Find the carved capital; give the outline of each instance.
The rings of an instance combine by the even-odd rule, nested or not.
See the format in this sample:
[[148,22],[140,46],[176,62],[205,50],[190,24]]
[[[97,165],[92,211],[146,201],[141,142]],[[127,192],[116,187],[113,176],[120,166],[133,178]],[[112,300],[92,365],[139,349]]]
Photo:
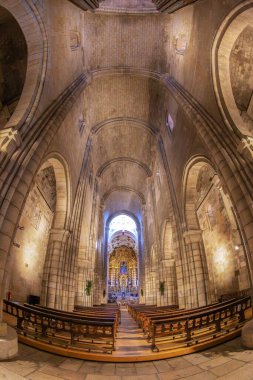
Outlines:
[[238,152],[242,154],[245,158],[252,160],[253,158],[253,138],[248,136],[248,137],[243,138],[240,142],[237,148]]
[[186,243],[194,243],[201,242],[202,240],[202,230],[188,230],[183,233],[183,237],[184,237]]
[[0,131],[0,152],[5,155],[11,156],[20,146],[22,142],[21,138],[18,131],[11,128],[7,128]]

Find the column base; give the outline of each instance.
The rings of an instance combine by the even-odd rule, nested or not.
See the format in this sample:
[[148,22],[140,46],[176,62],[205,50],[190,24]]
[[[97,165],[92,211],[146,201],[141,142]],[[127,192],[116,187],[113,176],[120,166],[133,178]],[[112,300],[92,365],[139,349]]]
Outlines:
[[18,353],[18,341],[17,334],[15,330],[9,326],[7,326],[7,335],[3,336],[0,336],[0,361],[3,360],[7,360],[15,357]]
[[243,326],[241,334],[241,338],[242,344],[246,347],[250,349],[253,349],[253,320],[252,320],[248,322]]

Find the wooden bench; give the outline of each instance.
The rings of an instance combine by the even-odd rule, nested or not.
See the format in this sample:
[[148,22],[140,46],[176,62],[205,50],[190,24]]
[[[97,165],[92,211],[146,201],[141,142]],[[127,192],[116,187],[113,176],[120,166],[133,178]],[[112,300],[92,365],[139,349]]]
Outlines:
[[219,298],[219,302],[229,301],[229,300],[233,299],[240,298],[248,296],[250,296],[251,292],[251,289],[249,288],[243,290],[231,293],[222,294]]
[[119,306],[115,305],[111,306],[112,305],[97,305],[92,307],[88,307],[84,306],[76,305],[73,311],[73,312],[78,313],[83,313],[81,314],[88,313],[95,313],[93,314],[101,313],[108,314],[106,315],[116,314],[118,319],[118,323],[122,322],[121,321],[121,315]]
[[245,297],[241,299],[234,300],[223,305],[218,304],[214,307],[208,310],[189,310],[185,315],[172,315],[164,319],[151,320],[151,332],[152,350],[154,351],[169,350],[197,344],[204,341],[209,341],[235,330],[241,328],[245,321],[245,311],[251,307],[251,297]]
[[132,307],[132,305],[128,305],[128,310],[132,316],[136,321],[138,323],[139,327],[143,328],[144,324],[145,317],[149,315],[163,315],[171,312],[172,311],[178,310],[178,305],[170,305],[159,307],[158,307],[154,305],[140,305]]
[[189,315],[193,313],[204,313],[208,311],[214,310],[219,306],[224,306],[230,303],[231,303],[232,300],[228,301],[224,301],[222,304],[218,303],[213,304],[200,307],[191,309],[183,309],[175,310],[171,309],[162,313],[161,312],[153,313],[146,313],[140,314],[140,318],[142,322],[142,326],[144,334],[146,334],[148,339],[150,339],[152,330],[152,321],[159,320],[176,317],[179,316],[185,316]]
[[109,311],[105,310],[102,307],[101,309],[89,307],[87,310],[80,311],[82,310],[70,312],[52,308],[41,305],[33,305],[25,304],[23,305],[38,310],[57,313],[62,315],[71,316],[69,317],[78,316],[76,315],[84,317],[82,318],[94,319],[92,318],[99,319],[97,318],[102,319],[111,318],[115,319],[116,324],[116,328],[117,327],[119,319],[119,310],[113,310]]
[[91,311],[83,313],[75,312],[68,312],[43,306],[41,305],[31,305],[25,304],[23,305],[32,308],[30,309],[42,311],[49,313],[53,313],[52,312],[56,315],[61,315],[65,317],[72,318],[81,317],[82,320],[93,321],[98,322],[96,321],[105,322],[113,322],[114,324],[115,336],[116,337],[118,326],[118,317],[117,313],[113,313],[91,312]]
[[13,302],[4,300],[4,312],[17,318],[17,331],[19,335],[25,336],[35,340],[44,342],[51,345],[61,346],[67,349],[70,347],[76,349],[91,352],[96,352],[111,353],[115,348],[115,339],[116,335],[115,322],[115,318],[101,318],[97,316],[96,320],[90,316],[88,318],[81,315],[52,309],[48,310],[35,306],[25,306],[19,305]]

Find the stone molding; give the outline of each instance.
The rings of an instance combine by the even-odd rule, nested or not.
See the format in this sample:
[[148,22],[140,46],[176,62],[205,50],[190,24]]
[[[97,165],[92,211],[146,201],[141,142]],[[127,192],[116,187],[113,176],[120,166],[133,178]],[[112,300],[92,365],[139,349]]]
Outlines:
[[178,10],[194,3],[202,0],[183,0],[179,1],[171,0],[153,0],[153,2],[155,5],[158,11],[162,12],[171,13],[172,13]]
[[99,7],[99,1],[97,0],[68,0],[80,8],[85,11],[89,10],[93,10]]
[[137,160],[130,157],[118,157],[105,162],[104,164],[100,166],[100,167],[97,171],[96,176],[99,177],[100,177],[107,168],[109,166],[113,163],[117,162],[121,162],[124,161],[133,163],[141,167],[146,173],[148,177],[150,177],[152,176],[152,172],[150,168],[145,164],[142,162]]

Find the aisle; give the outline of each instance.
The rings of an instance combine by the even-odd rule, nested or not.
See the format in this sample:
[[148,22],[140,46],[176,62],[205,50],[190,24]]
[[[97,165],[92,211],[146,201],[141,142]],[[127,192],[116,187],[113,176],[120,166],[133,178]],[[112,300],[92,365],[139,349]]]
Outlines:
[[121,324],[119,325],[117,337],[116,342],[116,350],[113,354],[113,356],[126,356],[145,355],[149,355],[152,353],[151,348],[151,344],[147,342],[142,331],[134,320],[127,311],[125,306],[121,306]]

